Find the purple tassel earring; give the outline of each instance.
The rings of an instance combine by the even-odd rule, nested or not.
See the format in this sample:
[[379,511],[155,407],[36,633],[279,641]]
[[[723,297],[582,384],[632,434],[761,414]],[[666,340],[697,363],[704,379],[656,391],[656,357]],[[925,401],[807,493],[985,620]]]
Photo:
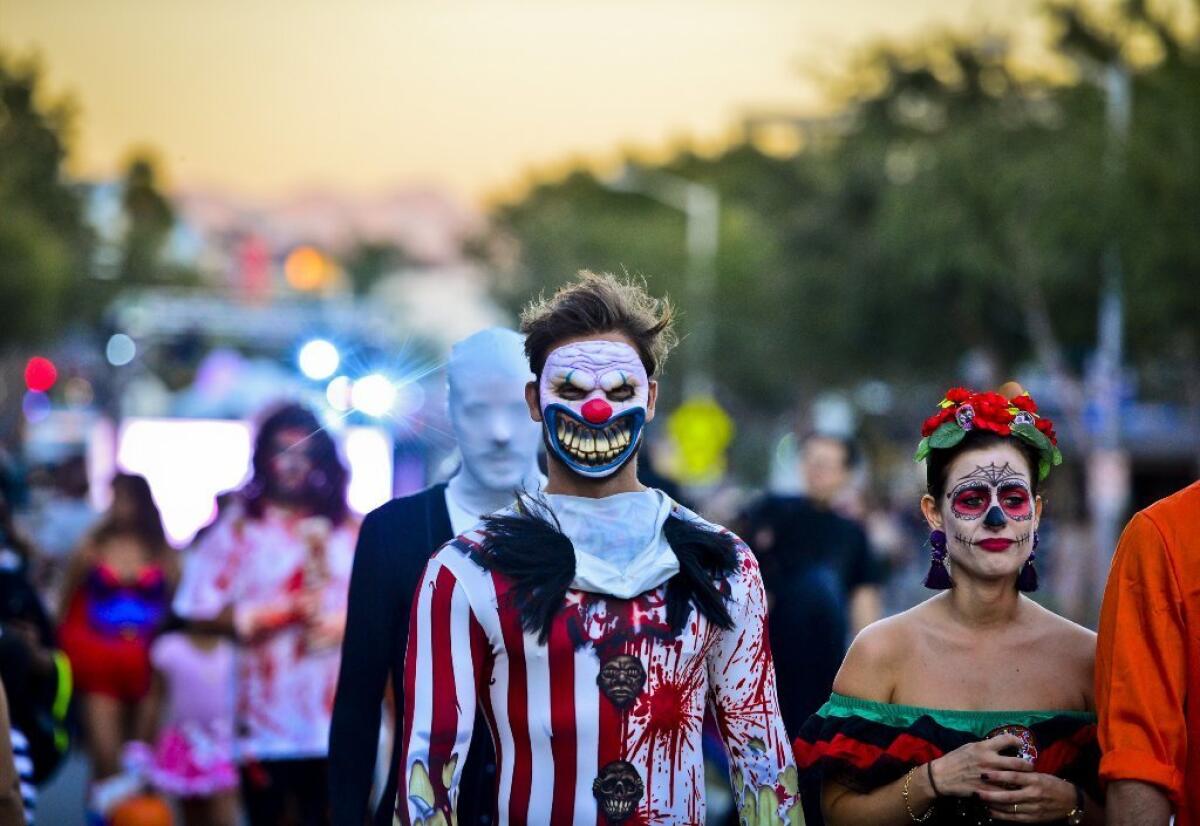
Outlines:
[[936,590],[945,590],[952,587],[952,581],[946,566],[947,551],[946,546],[946,534],[940,530],[935,530],[931,532],[929,541],[932,549],[930,569],[924,580],[924,587]]
[[1030,555],[1020,570],[1016,584],[1019,591],[1026,593],[1037,591],[1039,584],[1037,571],[1035,567],[1036,553],[1039,542],[1039,536],[1035,530],[1033,537],[1033,548]]

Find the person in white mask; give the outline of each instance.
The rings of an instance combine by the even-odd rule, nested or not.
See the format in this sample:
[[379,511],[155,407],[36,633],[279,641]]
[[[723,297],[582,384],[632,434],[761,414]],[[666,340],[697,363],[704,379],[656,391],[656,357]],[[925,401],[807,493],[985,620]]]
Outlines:
[[[448,414],[462,459],[461,467],[448,483],[436,484],[416,494],[391,501],[366,517],[360,534],[351,579],[348,617],[330,739],[330,795],[335,826],[362,826],[370,804],[383,699],[389,676],[395,689],[397,710],[403,707],[402,683],[411,601],[429,557],[442,544],[474,525],[482,516],[512,504],[518,491],[536,492],[544,482],[536,464],[541,429],[528,418],[523,391],[531,376],[523,351],[523,337],[512,330],[491,327],[454,344],[446,369]],[[463,785],[468,791],[457,822],[463,826],[494,823],[492,795],[495,756],[481,720],[463,771]],[[372,824],[392,824],[399,752],[394,748],[387,782]],[[397,713],[394,743],[402,742],[404,719]]]
[[547,447],[549,481],[542,495],[528,494],[442,547],[429,562],[413,607],[405,675],[404,736],[395,804],[398,825],[459,823],[473,793],[462,786],[464,754],[476,731],[474,709],[482,708],[497,749],[497,779],[491,794],[500,824],[704,823],[705,809],[701,733],[706,704],[714,711],[730,758],[741,823],[801,824],[796,772],[778,706],[761,580],[756,562],[741,540],[637,482],[637,457],[646,425],[654,416],[659,387],[655,377],[674,339],[669,304],[650,297],[638,283],[587,273],[549,299],[533,305],[522,318],[530,369],[537,377],[526,386],[527,407]]

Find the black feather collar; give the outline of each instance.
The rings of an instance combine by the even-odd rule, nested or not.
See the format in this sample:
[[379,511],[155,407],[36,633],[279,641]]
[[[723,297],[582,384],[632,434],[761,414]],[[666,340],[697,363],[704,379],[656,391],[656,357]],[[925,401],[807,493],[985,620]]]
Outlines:
[[[575,575],[575,554],[570,540],[562,531],[550,508],[543,502],[522,495],[514,511],[490,515],[483,520],[482,542],[470,551],[477,564],[502,574],[512,583],[509,593],[520,613],[524,630],[537,635],[540,643],[546,643],[555,617],[562,606]],[[679,562],[679,571],[667,583],[667,621],[675,637],[683,630],[693,606],[714,625],[728,630],[733,623],[726,605],[728,594],[727,580],[737,567],[737,549],[733,535],[681,517],[674,509],[664,524],[664,534]]]

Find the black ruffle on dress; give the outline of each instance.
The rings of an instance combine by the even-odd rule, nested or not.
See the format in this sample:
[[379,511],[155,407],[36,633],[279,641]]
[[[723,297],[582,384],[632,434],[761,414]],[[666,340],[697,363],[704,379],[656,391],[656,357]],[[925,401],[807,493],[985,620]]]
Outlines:
[[[1033,747],[1031,752],[1037,772],[1055,775],[1082,787],[1095,800],[1101,799],[1097,781],[1100,753],[1096,737],[1096,717],[1093,713],[1073,711],[969,711],[934,709],[869,701],[834,693],[821,709],[806,721],[793,745],[800,773],[815,773],[861,794],[894,782],[911,770],[969,743],[986,739],[998,728],[1014,726],[1024,731]],[[982,802],[965,798],[943,798],[935,804],[933,816],[926,822],[927,826],[959,826],[992,822]]]

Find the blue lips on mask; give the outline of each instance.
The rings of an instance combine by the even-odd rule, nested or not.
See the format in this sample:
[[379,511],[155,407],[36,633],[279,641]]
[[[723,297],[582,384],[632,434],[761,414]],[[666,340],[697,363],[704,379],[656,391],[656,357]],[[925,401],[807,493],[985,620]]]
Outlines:
[[[543,412],[547,441],[554,454],[577,474],[592,478],[601,478],[609,475],[621,467],[637,449],[645,422],[646,410],[640,407],[632,408],[600,424],[591,424],[577,417],[570,408],[557,403],[546,406]],[[606,451],[598,450],[597,443],[601,439],[609,445]]]

